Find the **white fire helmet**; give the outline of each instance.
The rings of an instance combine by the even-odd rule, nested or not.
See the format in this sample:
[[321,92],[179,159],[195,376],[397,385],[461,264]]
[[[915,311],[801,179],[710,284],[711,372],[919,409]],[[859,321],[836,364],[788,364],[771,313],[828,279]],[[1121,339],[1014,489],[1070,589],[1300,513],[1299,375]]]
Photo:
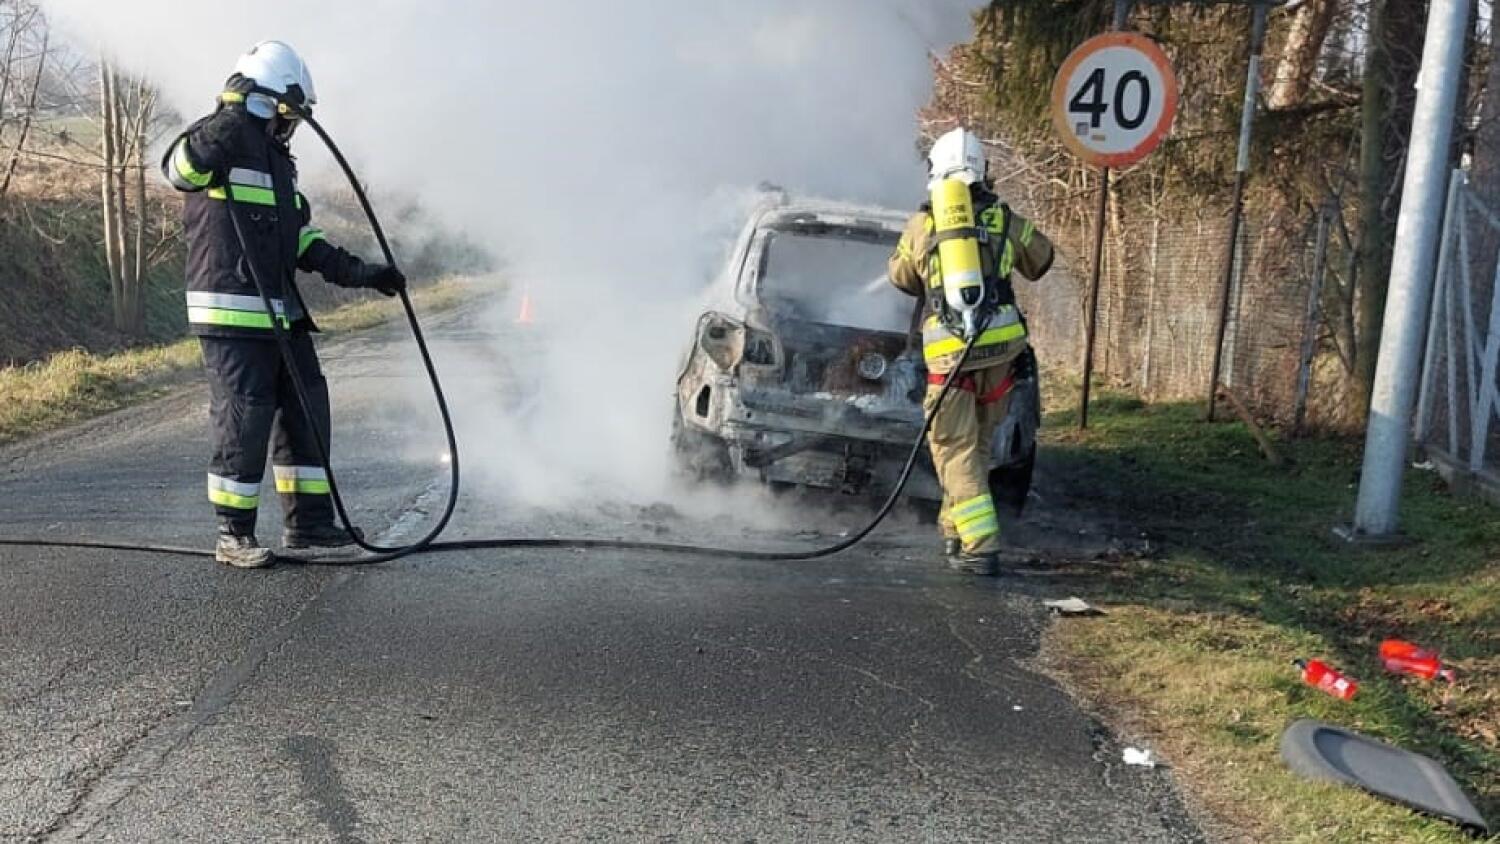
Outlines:
[[944,179],[953,178],[970,185],[983,181],[987,173],[987,161],[981,140],[973,133],[961,127],[952,130],[939,137],[928,154],[930,186]]
[[[317,101],[312,79],[305,63],[296,51],[284,42],[269,40],[255,45],[236,62],[235,72],[254,81],[259,86],[284,96],[290,94],[294,105],[304,108],[314,105]],[[247,100],[247,107],[253,112],[261,112],[269,106],[274,113],[275,105],[262,95],[252,94]],[[269,118],[271,114],[259,114]]]

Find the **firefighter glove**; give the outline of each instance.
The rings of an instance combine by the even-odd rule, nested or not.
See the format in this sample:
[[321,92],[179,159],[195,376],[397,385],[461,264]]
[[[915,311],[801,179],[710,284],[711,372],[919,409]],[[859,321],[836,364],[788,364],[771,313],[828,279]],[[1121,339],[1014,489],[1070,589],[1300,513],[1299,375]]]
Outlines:
[[358,286],[374,289],[389,297],[394,296],[406,289],[407,281],[403,273],[397,268],[391,265],[381,264],[369,264],[362,267]]

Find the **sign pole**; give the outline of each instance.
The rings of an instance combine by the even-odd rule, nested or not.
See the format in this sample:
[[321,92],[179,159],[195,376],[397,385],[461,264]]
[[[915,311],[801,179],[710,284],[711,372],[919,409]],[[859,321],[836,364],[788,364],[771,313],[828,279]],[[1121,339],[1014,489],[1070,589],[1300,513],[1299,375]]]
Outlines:
[[1084,353],[1082,367],[1082,381],[1078,415],[1078,426],[1080,430],[1087,429],[1093,359],[1095,346],[1102,270],[1103,249],[1110,177],[1110,167],[1099,167],[1099,189],[1097,203],[1091,269],[1091,278],[1085,329]]
[[1259,87],[1261,53],[1266,31],[1268,7],[1267,2],[1253,2],[1252,7],[1252,22],[1247,75],[1242,110],[1235,180],[1233,192],[1229,230],[1222,278],[1211,375],[1208,393],[1206,419],[1213,422],[1216,408],[1217,394],[1223,363],[1223,350],[1228,323],[1243,209],[1243,198],[1249,167],[1251,135]]
[[[1099,194],[1097,200],[1089,299],[1086,319],[1081,391],[1079,400],[1078,425],[1080,431],[1087,428],[1094,351],[1095,347],[1102,270],[1103,248],[1110,179],[1110,169],[1108,165],[1099,167]],[[1132,0],[1115,0],[1111,31],[1120,31],[1125,28]]]

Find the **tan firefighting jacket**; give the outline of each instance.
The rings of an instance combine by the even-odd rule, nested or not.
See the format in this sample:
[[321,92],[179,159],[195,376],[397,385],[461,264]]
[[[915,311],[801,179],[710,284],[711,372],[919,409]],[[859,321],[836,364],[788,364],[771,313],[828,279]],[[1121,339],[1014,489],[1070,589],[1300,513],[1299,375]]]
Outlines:
[[[964,339],[950,332],[932,311],[932,292],[940,296],[941,278],[936,270],[936,254],[929,254],[935,225],[930,213],[925,209],[912,216],[887,266],[891,282],[905,293],[925,299],[922,325],[924,357],[929,371],[940,374],[952,371],[965,346]],[[990,240],[981,244],[981,264],[986,278],[1005,278],[1007,286],[1012,271],[1019,271],[1026,279],[1037,280],[1047,272],[1055,258],[1052,244],[1028,219],[997,202],[979,207],[976,224],[990,233]],[[973,370],[1010,362],[1025,348],[1026,330],[1014,303],[1001,304],[973,348],[964,370]]]

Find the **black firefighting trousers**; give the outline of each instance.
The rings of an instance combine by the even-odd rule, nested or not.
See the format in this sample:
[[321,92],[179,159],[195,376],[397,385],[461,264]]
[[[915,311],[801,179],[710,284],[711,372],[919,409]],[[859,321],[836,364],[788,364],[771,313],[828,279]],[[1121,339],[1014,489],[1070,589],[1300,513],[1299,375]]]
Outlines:
[[[213,442],[208,478],[208,495],[217,515],[220,531],[237,535],[254,533],[268,447],[272,447],[273,479],[282,502],[286,527],[304,529],[332,524],[334,514],[325,471],[321,468],[317,448],[276,342],[246,338],[199,337],[211,389],[210,418]],[[294,328],[289,334],[292,351],[321,430],[329,432],[330,412],[328,390],[310,334]]]

